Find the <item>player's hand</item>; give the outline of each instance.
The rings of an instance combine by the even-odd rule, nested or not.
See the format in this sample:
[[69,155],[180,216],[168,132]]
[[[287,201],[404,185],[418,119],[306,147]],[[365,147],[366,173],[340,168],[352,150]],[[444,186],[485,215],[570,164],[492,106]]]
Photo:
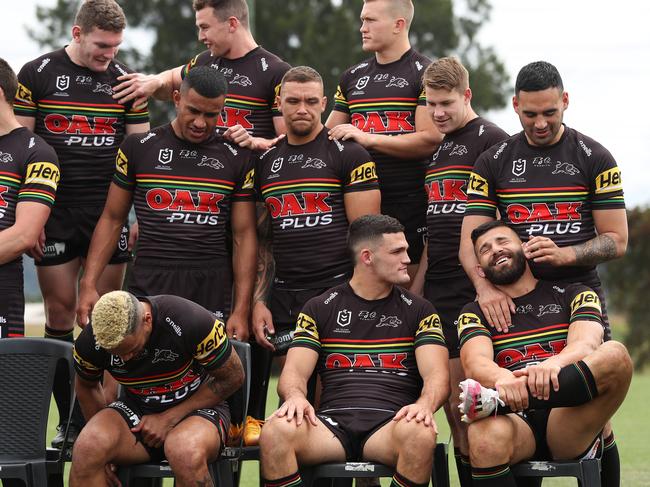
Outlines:
[[143,416],[139,424],[130,429],[134,433],[140,433],[144,443],[149,446],[155,448],[162,447],[167,435],[177,423],[169,414],[161,413],[156,414],[151,414]]
[[94,306],[100,297],[95,286],[85,284],[83,279],[80,284],[78,296],[76,314],[77,325],[83,329],[89,323],[91,314]]
[[248,318],[247,314],[237,313],[233,312],[228,319],[226,323],[226,331],[229,338],[233,338],[239,341],[243,342],[247,342],[249,337],[249,333]]
[[46,230],[42,229],[37,240],[35,245],[31,249],[27,250],[27,254],[31,257],[37,262],[41,260],[44,256],[45,242],[46,240],[45,231]]
[[239,124],[228,127],[223,134],[223,138],[240,146],[246,148],[252,149],[254,142],[254,138],[242,125]]
[[275,351],[275,347],[267,339],[267,334],[274,334],[275,332],[271,313],[267,306],[261,301],[256,301],[253,308],[252,315],[252,328],[255,339],[259,345],[270,350]]
[[119,84],[113,87],[113,97],[119,104],[124,104],[134,99],[133,106],[136,108],[146,104],[148,98],[152,96],[162,85],[160,79],[154,75],[147,75],[140,73],[131,73],[117,77]]
[[329,140],[351,140],[355,141],[364,147],[369,145],[371,134],[364,132],[351,124],[342,124],[334,127],[328,131]]
[[575,264],[575,252],[569,247],[558,247],[552,239],[540,236],[530,237],[528,241],[523,243],[522,246],[526,259],[531,260],[536,263],[540,263],[549,264],[553,266],[565,266]]
[[559,391],[559,382],[558,377],[561,367],[551,363],[542,362],[513,372],[516,377],[522,377],[526,378],[529,391],[532,396],[541,400],[548,400],[550,395],[550,387],[552,386],[554,391]]
[[137,220],[130,226],[129,231],[128,250],[129,252],[133,251],[139,236],[139,226]]
[[285,401],[274,414],[279,418],[286,418],[287,422],[291,422],[295,419],[297,426],[300,426],[305,418],[314,426],[318,426],[318,420],[313,407],[309,401],[303,396],[296,396],[288,397]]
[[116,465],[111,463],[112,464],[106,464],[105,469],[106,480],[109,487],[122,487],[122,485],[117,475],[116,476],[117,467]]
[[426,427],[432,427],[435,434],[438,435],[438,429],[433,417],[433,412],[430,407],[418,403],[414,403],[402,407],[396,414],[392,420],[397,421],[404,419],[408,422],[414,420],[418,423],[422,422]]
[[507,333],[508,329],[512,324],[511,314],[516,313],[516,308],[512,299],[485,279],[483,283],[477,290],[478,303],[490,326],[503,333]]
[[495,388],[499,393],[499,398],[509,406],[512,411],[521,411],[528,408],[528,394],[527,381],[525,377],[515,377],[514,374],[508,374],[508,376],[501,378],[495,382]]

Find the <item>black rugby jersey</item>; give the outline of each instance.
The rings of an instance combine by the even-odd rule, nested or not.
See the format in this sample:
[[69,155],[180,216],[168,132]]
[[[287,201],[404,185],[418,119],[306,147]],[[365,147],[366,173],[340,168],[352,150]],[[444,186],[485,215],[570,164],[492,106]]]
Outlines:
[[422,379],[418,371],[415,356],[415,348],[424,345],[433,344],[445,346],[440,319],[431,303],[396,285],[386,298],[369,301],[356,295],[347,281],[308,301],[299,315],[292,347],[307,347],[319,353],[317,369],[322,381],[322,392],[320,409],[360,407],[398,410],[405,405],[415,402],[421,393]]
[[[590,240],[596,235],[592,211],[604,209],[625,209],[620,171],[613,157],[602,145],[566,125],[560,141],[550,146],[538,147],[529,145],[523,131],[492,147],[477,160],[469,182],[467,215],[486,215],[495,218],[497,208],[502,219],[509,223],[524,243],[531,236],[544,236],[550,238],[560,247],[575,245]],[[536,277],[541,279],[580,282],[593,286],[600,285],[595,267],[574,266],[554,267],[547,264],[537,264],[531,261],[531,269]]]
[[63,48],[44,55],[24,65],[18,75],[19,87],[14,107],[15,114],[35,118],[35,132],[56,150],[61,166],[61,179],[56,205],[62,207],[99,206],[104,205],[113,170],[114,159],[117,149],[124,138],[127,124],[138,124],[148,122],[148,113],[146,108],[135,109],[131,103],[119,104],[112,98],[112,87],[118,84],[117,77],[133,71],[122,64],[113,60],[106,72],[96,72],[73,63]]
[[344,193],[378,189],[375,165],[367,151],[356,143],[329,140],[325,127],[314,140],[306,144],[294,146],[283,140],[260,156],[257,160],[255,170],[255,183],[259,198],[265,203],[272,221],[273,251],[276,266],[275,283],[277,287],[300,289],[326,287],[338,277],[351,272],[352,266],[347,249],[346,239],[348,224],[344,202]]
[[207,260],[228,255],[225,242],[226,223],[230,220],[232,201],[254,201],[253,170],[249,151],[224,141],[216,134],[203,144],[194,144],[177,137],[171,125],[167,124],[145,134],[135,134],[127,137],[118,152],[113,182],[121,188],[133,192],[136,215],[139,224],[138,257],[191,260]]
[[458,331],[461,347],[475,336],[486,336],[492,340],[495,361],[500,367],[513,371],[542,361],[561,352],[565,348],[569,326],[576,321],[593,321],[602,325],[601,306],[597,294],[589,288],[580,284],[562,284],[539,280],[534,290],[527,294],[513,299],[517,310],[512,316],[512,326],[505,335],[489,325],[478,304],[474,302],[467,304],[461,312],[458,322]]
[[86,326],[75,341],[73,354],[75,368],[80,377],[89,381],[100,381],[105,369],[123,386],[127,396],[135,400],[148,412],[160,412],[176,405],[191,396],[206,378],[206,370],[218,369],[230,356],[233,348],[227,337],[224,323],[216,319],[214,315],[197,304],[180,297],[168,295],[139,298],[152,306],[152,334],[140,354],[126,362],[119,357],[96,345],[92,325]]
[[[415,132],[415,113],[417,106],[426,104],[421,80],[424,70],[432,62],[427,58],[410,48],[399,60],[386,64],[379,64],[374,56],[348,69],[342,74],[335,96],[334,110],[349,114],[350,123],[365,132],[392,135]],[[399,160],[377,151],[371,151],[371,155],[376,162],[382,195],[382,201],[399,201],[406,195],[421,194],[426,164],[425,160]]]
[[[55,152],[43,139],[26,128],[21,127],[13,130],[7,134],[0,136],[0,232],[14,225],[17,205],[21,202],[39,202],[51,208],[54,203],[60,176],[58,161]],[[22,272],[22,256],[13,261],[0,266],[0,282],[4,277],[15,278],[15,270]]]
[[467,183],[474,164],[480,154],[496,143],[507,138],[508,134],[494,124],[478,116],[463,127],[445,136],[437,151],[428,163],[425,179],[425,188],[428,196],[427,215],[428,256],[427,279],[436,279],[464,275],[458,256],[462,221],[467,203]]
[[257,137],[272,138],[276,136],[273,121],[273,116],[280,116],[276,101],[276,97],[284,74],[290,69],[290,65],[283,61],[277,56],[259,46],[238,59],[214,58],[209,50],[203,52],[194,57],[182,70],[181,74],[183,78],[191,68],[198,66],[209,66],[220,71],[225,77],[228,83],[228,90],[223,111],[216,124],[221,130],[239,124]]

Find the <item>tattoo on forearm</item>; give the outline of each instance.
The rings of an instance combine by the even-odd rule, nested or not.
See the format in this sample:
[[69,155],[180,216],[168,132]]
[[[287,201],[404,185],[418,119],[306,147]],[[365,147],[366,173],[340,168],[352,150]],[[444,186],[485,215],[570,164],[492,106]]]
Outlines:
[[233,350],[230,358],[219,368],[210,372],[205,382],[208,387],[219,400],[223,401],[231,395],[240,387],[243,374],[240,360],[238,358],[237,353]]
[[257,258],[258,264],[253,297],[253,301],[261,301],[266,302],[271,285],[275,272],[275,264],[272,252],[272,227],[269,212],[263,207],[258,206],[257,230],[258,234],[258,254]]
[[576,256],[576,265],[591,266],[613,259],[617,256],[617,250],[615,241],[609,235],[598,235],[598,236],[582,244],[573,246]]

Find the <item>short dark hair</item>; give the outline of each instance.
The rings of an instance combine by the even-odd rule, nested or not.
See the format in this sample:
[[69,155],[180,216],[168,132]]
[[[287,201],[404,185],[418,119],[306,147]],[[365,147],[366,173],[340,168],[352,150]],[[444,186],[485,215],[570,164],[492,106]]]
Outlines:
[[123,31],[126,26],[126,19],[123,11],[120,5],[113,0],[85,0],[80,7],[75,17],[74,24],[79,26],[82,32],[87,33],[91,31],[95,27],[101,30],[118,33]]
[[208,66],[201,66],[190,69],[180,85],[180,92],[184,94],[190,89],[194,89],[198,94],[206,98],[217,98],[227,93],[228,86],[224,75],[218,71]]
[[520,91],[532,92],[537,91],[541,91],[550,88],[558,88],[563,92],[563,84],[562,79],[556,67],[548,62],[542,61],[537,61],[528,64],[521,69],[517,76],[515,86],[515,95],[518,95]]
[[285,83],[290,82],[306,83],[311,82],[315,82],[319,83],[323,86],[323,81],[321,76],[314,68],[307,66],[297,66],[288,70],[284,75],[281,81],[281,87],[283,87]]
[[193,10],[198,11],[208,7],[214,9],[214,15],[221,21],[225,22],[230,17],[236,17],[242,25],[248,29],[249,27],[249,12],[246,0],[193,0]]
[[512,228],[503,220],[498,219],[484,223],[475,228],[471,233],[471,239],[473,244],[475,245],[478,239],[483,235],[489,231],[495,228],[504,227],[508,228],[516,234]]
[[0,87],[4,94],[4,99],[8,104],[13,105],[18,88],[18,81],[15,73],[9,64],[2,58],[0,58]]
[[350,224],[347,237],[348,247],[352,261],[356,263],[356,253],[360,244],[366,242],[375,242],[383,238],[383,234],[399,233],[405,230],[403,225],[396,219],[387,215],[375,214],[361,216]]

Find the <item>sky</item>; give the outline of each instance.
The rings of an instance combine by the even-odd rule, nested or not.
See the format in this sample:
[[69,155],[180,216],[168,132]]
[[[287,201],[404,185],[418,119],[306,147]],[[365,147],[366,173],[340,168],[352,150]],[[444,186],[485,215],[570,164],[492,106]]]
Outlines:
[[[619,0],[615,2],[599,0],[545,0],[541,2],[526,0],[490,0],[493,7],[490,21],[485,24],[479,34],[481,45],[493,47],[505,64],[513,87],[518,70],[529,62],[539,60],[549,61],[559,69],[569,96],[569,108],[565,114],[565,123],[604,145],[613,155],[622,170],[627,206],[650,205],[650,149],[644,142],[650,135],[646,118],[650,112],[650,99],[644,90],[650,87],[650,29],[647,24],[650,14],[650,3],[636,0]],[[55,0],[21,0],[21,8],[5,9],[0,56],[8,60],[15,70],[41,53],[36,43],[28,38],[24,25],[35,25],[35,5],[53,5]],[[519,122],[510,105],[506,109],[483,114],[511,134],[520,130]],[[136,32],[126,30],[125,46],[134,40]],[[144,40],[141,31],[137,35],[138,43]],[[455,0],[456,4],[462,4],[464,0]]]

